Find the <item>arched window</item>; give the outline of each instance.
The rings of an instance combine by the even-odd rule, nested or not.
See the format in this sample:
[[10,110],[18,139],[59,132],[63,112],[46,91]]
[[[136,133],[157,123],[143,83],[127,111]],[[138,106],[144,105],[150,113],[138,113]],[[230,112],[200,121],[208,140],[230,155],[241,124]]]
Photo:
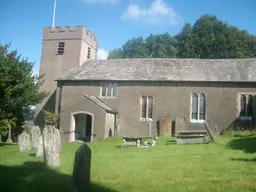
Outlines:
[[148,98],[148,118],[152,119],[153,113],[153,98],[154,97],[150,96]]
[[146,118],[147,110],[147,97],[146,96],[142,96],[142,102],[141,100],[142,104],[141,113],[141,118],[145,118],[144,119]]
[[245,113],[246,107],[246,96],[244,95],[242,95],[240,99],[240,116],[244,116],[247,114]]
[[252,95],[249,95],[248,98],[247,112],[247,116],[252,117],[252,113],[253,109],[252,100],[253,99]]
[[195,93],[193,93],[192,98],[192,116],[191,116],[193,120],[197,120],[198,118],[198,95]]
[[205,94],[201,93],[200,96],[200,106],[199,111],[200,109],[199,116],[200,121],[201,120],[205,120],[205,114],[206,102],[206,98]]

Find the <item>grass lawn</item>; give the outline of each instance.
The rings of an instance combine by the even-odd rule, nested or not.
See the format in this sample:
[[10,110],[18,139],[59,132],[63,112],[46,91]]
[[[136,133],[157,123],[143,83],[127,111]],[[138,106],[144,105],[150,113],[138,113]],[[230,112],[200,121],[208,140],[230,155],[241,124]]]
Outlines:
[[[149,191],[159,192],[164,191],[168,192],[173,191],[193,191],[197,192],[202,191],[220,191],[227,192],[256,191],[256,133],[249,136],[225,137],[218,137],[216,143],[196,145],[176,145],[173,138],[158,138],[156,148],[119,148],[122,143],[122,138],[110,139],[89,143],[92,153],[91,177],[92,191],[104,192]],[[43,165],[42,158],[35,158],[35,150],[27,152],[18,152],[18,145],[10,145],[0,144],[0,192],[15,191],[21,192],[36,191],[42,191],[46,192],[55,191],[68,191],[72,173],[75,150],[81,145],[77,144],[65,144],[61,153],[61,166],[56,170],[46,169]]]

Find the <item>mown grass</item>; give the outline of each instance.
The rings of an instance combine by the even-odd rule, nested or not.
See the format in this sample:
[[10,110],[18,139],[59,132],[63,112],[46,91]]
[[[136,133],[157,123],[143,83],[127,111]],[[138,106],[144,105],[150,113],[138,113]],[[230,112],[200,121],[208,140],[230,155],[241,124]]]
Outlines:
[[[174,138],[158,138],[156,148],[119,148],[122,143],[122,138],[102,140],[88,144],[92,150],[91,179],[92,191],[122,192],[150,191],[154,191],[158,192],[165,191],[193,191],[197,192],[202,191],[221,191],[225,192],[256,191],[256,134],[242,135],[218,137],[215,143],[196,145],[176,145]],[[18,152],[18,145],[0,145],[0,191],[44,191],[48,192],[53,191],[68,191],[72,174],[74,157],[75,152],[80,145],[78,144],[65,144],[61,153],[61,166],[56,170],[46,169],[43,165],[42,158],[36,158],[34,150],[27,152]]]

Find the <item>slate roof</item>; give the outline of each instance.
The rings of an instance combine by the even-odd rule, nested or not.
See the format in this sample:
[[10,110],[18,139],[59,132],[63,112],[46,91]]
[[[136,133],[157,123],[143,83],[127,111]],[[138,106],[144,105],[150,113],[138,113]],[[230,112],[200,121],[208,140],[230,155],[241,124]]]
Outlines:
[[116,59],[114,60],[91,60],[86,62],[82,65],[71,69],[61,76],[62,77],[56,80],[108,80],[125,81],[129,80],[138,81],[206,81],[241,82],[256,82],[256,59]]
[[111,108],[105,103],[97,97],[96,96],[92,96],[84,94],[83,95],[83,96],[90,100],[97,105],[103,109],[107,112],[112,113],[117,113],[116,111]]
[[105,103],[97,97],[95,96],[88,95],[83,93],[81,96],[76,98],[70,102],[63,106],[62,105],[62,109],[64,109],[80,99],[87,99],[91,102],[95,104],[99,107],[106,111],[106,112],[110,113],[117,114],[117,111],[116,111],[110,107]]

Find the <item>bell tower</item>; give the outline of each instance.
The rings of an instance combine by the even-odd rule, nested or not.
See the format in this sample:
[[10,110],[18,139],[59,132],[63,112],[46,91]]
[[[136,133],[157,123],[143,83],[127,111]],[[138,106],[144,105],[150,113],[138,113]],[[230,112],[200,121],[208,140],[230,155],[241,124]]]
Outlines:
[[80,66],[88,60],[95,60],[97,56],[98,40],[96,36],[90,31],[83,26],[76,26],[73,28],[69,26],[63,27],[54,27],[56,28],[48,27],[44,28],[43,34],[42,49],[40,68],[39,74],[41,75],[44,74],[44,83],[41,87],[41,91],[52,92],[57,86],[55,79],[59,78],[60,76],[68,70],[74,67]]

